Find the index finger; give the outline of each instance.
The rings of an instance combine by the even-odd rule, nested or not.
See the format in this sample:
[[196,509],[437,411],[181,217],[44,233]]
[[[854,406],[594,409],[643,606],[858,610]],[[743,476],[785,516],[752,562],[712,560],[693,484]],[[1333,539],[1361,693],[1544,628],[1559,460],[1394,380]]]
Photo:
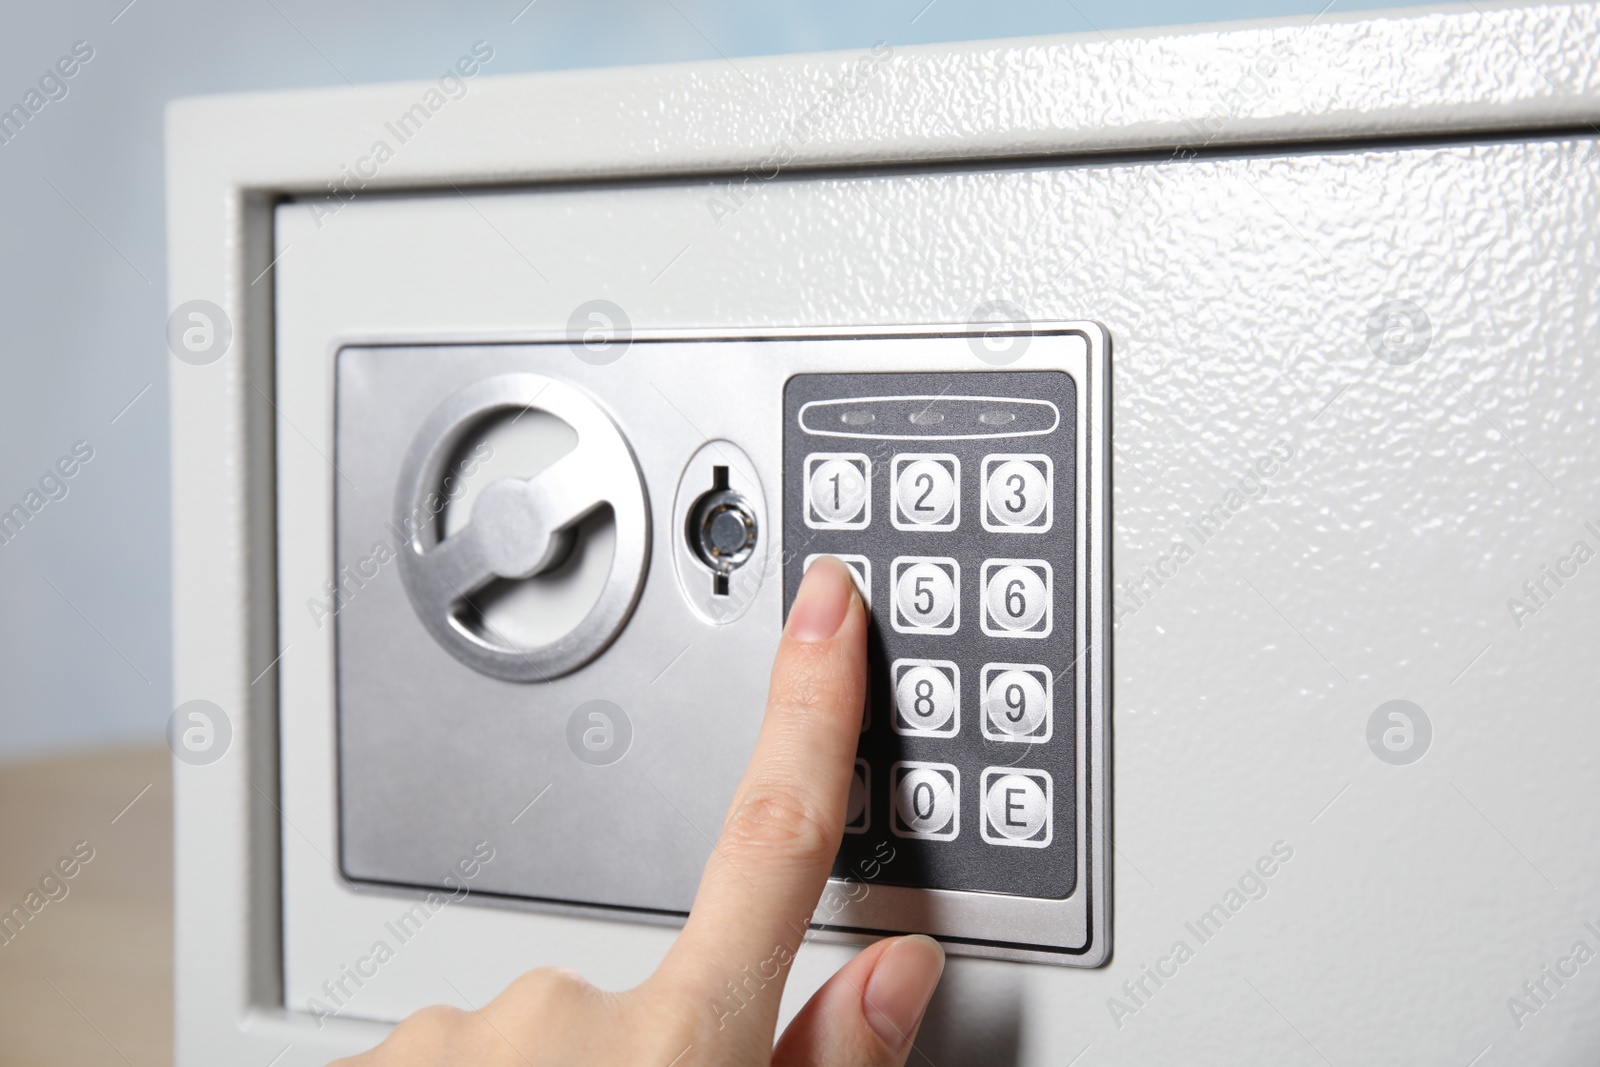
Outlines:
[[735,794],[720,837],[706,865],[687,925],[658,973],[664,978],[702,988],[713,998],[725,998],[727,981],[747,990],[749,998],[727,1001],[742,1026],[770,1041],[789,961],[798,949],[825,884],[841,840],[866,688],[866,612],[846,565],[830,557],[816,561],[803,578],[775,657],[766,712],[752,759]]

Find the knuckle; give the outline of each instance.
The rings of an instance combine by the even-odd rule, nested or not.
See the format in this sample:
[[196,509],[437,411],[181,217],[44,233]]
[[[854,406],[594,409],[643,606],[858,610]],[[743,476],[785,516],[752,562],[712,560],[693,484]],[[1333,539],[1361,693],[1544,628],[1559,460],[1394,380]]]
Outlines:
[[430,1005],[414,1012],[403,1019],[389,1036],[374,1052],[378,1063],[390,1062],[388,1053],[421,1050],[435,1050],[450,1047],[459,1037],[467,1014],[447,1005]]
[[577,972],[565,968],[547,967],[526,972],[511,982],[502,996],[521,1002],[541,1005],[560,1004],[585,999],[594,991],[594,987]]
[[745,793],[729,816],[724,828],[725,837],[735,848],[748,851],[775,852],[809,864],[829,861],[837,850],[842,829],[832,827],[814,800],[790,783],[762,781],[753,784]]
[[851,672],[843,668],[823,650],[809,647],[795,650],[786,659],[782,672],[774,681],[768,707],[769,714],[805,721],[837,715],[858,719],[861,713],[864,694]]
[[826,705],[833,687],[815,649],[804,648],[795,650],[787,659],[780,686],[775,687],[775,705],[796,711],[810,711]]

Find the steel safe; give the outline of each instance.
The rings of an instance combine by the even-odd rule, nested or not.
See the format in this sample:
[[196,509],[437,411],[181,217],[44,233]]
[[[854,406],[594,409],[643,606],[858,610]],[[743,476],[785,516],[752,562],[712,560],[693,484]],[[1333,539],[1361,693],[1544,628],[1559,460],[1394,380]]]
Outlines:
[[659,68],[462,79],[464,96],[429,95],[434,83],[184,101],[168,113],[176,703],[204,701],[228,726],[217,752],[176,761],[178,1061],[316,1064],[369,1045],[426,1003],[482,1004],[523,969],[564,964],[613,989],[641,980],[670,943],[758,725],[770,650],[803,568],[822,552],[845,558],[871,602],[873,676],[844,848],[785,997],[785,1017],[866,938],[912,928],[944,938],[952,959],[918,1046],[933,1063],[1361,1062],[1570,1063],[1600,1050],[1596,892],[1595,725],[1600,377],[1595,361],[1599,8],[1581,5],[1451,7],[1110,35],[912,47]]

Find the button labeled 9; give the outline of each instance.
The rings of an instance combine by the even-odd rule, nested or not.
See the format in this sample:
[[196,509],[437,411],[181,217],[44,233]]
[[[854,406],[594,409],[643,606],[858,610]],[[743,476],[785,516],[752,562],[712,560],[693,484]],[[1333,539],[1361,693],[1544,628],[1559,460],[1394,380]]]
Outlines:
[[984,736],[995,741],[1038,743],[1050,740],[1053,729],[1053,713],[1052,674],[1047,668],[1034,664],[990,663],[983,667],[981,678],[981,710]]

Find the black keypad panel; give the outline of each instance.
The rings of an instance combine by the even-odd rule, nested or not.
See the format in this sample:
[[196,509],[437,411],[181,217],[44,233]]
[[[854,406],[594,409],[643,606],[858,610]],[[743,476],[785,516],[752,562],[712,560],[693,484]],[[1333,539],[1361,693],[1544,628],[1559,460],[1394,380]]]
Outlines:
[[[954,373],[803,374],[790,378],[785,389],[784,478],[785,613],[795,597],[803,570],[820,555],[838,555],[853,570],[871,608],[870,691],[836,877],[881,866],[880,881],[901,885],[1058,899],[1071,895],[1076,881],[1075,687],[1076,384],[1065,372],[975,371]],[[884,839],[897,850],[893,865],[867,864]]]

